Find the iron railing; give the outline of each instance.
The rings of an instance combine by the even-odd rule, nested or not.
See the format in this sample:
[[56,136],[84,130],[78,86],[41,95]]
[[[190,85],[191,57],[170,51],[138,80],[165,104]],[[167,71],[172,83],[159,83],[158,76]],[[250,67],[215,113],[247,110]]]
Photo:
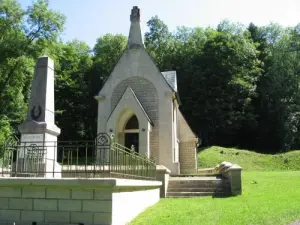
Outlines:
[[9,140],[2,148],[0,152],[0,177],[48,177],[58,178],[62,177],[99,178],[111,177],[118,178],[141,179],[154,180],[156,175],[156,165],[155,161],[147,156],[135,152],[135,150],[127,148],[115,142],[113,137],[105,133],[100,133],[94,141],[67,141],[53,142],[49,141],[41,142],[21,142]]

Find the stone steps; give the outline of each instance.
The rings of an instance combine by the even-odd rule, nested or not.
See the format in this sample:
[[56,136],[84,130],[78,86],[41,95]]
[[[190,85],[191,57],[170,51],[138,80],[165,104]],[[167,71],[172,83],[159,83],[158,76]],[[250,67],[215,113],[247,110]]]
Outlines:
[[202,182],[204,181],[198,182],[192,182],[187,181],[179,183],[175,182],[169,182],[169,187],[176,188],[184,187],[197,188],[201,187],[202,188],[206,187],[208,188],[212,188],[223,187],[223,185],[224,185],[222,181],[220,182],[210,183],[212,182]]
[[168,192],[220,192],[224,190],[224,188],[218,188],[210,187],[212,188],[206,187],[199,187],[201,188],[197,187],[170,187],[172,188],[168,188]]
[[226,192],[167,192],[167,197],[170,198],[186,198],[197,197],[214,196],[226,196]]
[[228,186],[225,181],[221,178],[214,176],[207,177],[199,176],[191,176],[187,177],[170,177],[167,194],[167,198],[186,198],[206,196],[227,196],[229,192]]

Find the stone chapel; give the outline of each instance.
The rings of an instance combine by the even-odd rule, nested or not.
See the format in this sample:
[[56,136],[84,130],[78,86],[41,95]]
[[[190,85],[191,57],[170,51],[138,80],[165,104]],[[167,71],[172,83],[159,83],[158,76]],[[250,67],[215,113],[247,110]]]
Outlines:
[[197,167],[197,149],[198,139],[187,123],[179,109],[180,101],[177,86],[177,76],[176,71],[172,71],[160,72],[152,58],[144,47],[140,24],[140,9],[135,5],[131,11],[130,20],[131,24],[129,33],[127,46],[103,87],[95,98],[98,100],[98,120],[97,129],[98,133],[105,132],[109,134],[114,134],[116,142],[129,148],[133,145],[138,153],[146,155],[155,159],[157,164],[165,166],[170,169],[172,175],[196,173]]

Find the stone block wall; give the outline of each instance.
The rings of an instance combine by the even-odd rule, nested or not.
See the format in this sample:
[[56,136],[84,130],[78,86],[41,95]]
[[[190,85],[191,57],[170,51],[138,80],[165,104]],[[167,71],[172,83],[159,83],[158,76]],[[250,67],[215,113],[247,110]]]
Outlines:
[[0,178],[0,224],[10,224],[23,225],[35,222],[39,225],[61,224],[68,225],[74,224],[95,225],[106,225],[115,224],[122,225],[131,220],[148,207],[156,203],[159,199],[159,189],[162,182],[152,181],[140,181],[117,179],[62,179],[58,180],[42,179],[14,179]]
[[181,174],[195,174],[197,171],[197,155],[195,143],[194,141],[189,141],[187,142],[180,142],[179,145],[179,152],[180,170]]

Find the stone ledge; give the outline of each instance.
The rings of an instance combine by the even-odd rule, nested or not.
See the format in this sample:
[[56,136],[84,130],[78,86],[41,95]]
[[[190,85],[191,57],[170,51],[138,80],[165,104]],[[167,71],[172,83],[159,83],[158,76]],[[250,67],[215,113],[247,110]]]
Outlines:
[[28,121],[26,121],[24,122],[18,126],[18,128],[21,134],[41,134],[48,133],[57,136],[60,134],[61,130],[53,123],[46,122]]
[[86,178],[82,179],[74,178],[62,178],[58,179],[48,178],[18,178],[12,177],[10,178],[0,178],[0,187],[28,186],[43,187],[47,187],[66,188],[70,187],[75,188],[91,188],[95,189],[108,188],[149,188],[156,188],[161,186],[163,182],[157,181],[135,180],[130,179],[106,178]]
[[157,165],[156,167],[156,171],[159,172],[164,172],[166,174],[170,174],[171,172],[171,170],[166,167],[162,165]]
[[105,100],[105,96],[104,95],[100,96],[102,95],[97,95],[93,97],[98,101],[102,101]]
[[240,165],[234,164],[226,170],[225,171],[225,172],[231,170],[242,170],[242,167],[238,166]]

